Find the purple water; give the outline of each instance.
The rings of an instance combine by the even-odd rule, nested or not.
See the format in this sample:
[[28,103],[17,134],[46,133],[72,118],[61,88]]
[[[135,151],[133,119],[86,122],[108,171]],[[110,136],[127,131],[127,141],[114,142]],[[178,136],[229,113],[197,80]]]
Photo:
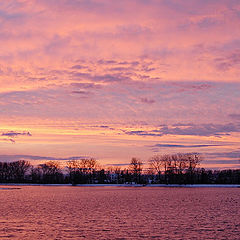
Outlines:
[[168,188],[148,187],[144,188],[112,187],[73,187],[63,186],[59,187],[47,186],[20,186],[19,189],[0,189],[0,239],[118,239],[240,239],[240,188]]

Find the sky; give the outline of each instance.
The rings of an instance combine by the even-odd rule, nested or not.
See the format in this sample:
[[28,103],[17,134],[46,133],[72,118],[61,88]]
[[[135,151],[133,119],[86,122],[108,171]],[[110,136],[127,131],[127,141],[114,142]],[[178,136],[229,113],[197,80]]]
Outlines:
[[49,160],[63,161],[85,157],[94,157],[103,165],[125,166],[130,163],[132,157],[140,158],[145,164],[152,155],[185,152],[199,152],[205,157],[202,166],[206,168],[240,168],[240,162],[240,27],[240,0],[120,0],[9,0],[0,2],[0,161],[11,161],[23,159],[35,162]]

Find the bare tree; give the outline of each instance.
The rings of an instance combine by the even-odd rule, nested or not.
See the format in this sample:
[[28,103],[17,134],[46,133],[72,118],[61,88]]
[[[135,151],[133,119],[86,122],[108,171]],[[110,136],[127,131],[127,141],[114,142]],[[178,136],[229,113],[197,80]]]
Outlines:
[[16,180],[19,181],[24,181],[25,176],[28,171],[29,170],[31,165],[30,166],[30,162],[24,160],[20,160],[16,162],[15,161],[16,169]]
[[199,166],[199,165],[203,159],[201,155],[197,153],[188,153],[186,154],[185,154],[187,165],[187,172],[189,176],[190,183],[193,183],[194,181],[194,173],[197,166]]
[[176,168],[177,172],[176,173],[181,175],[186,170],[187,166],[187,162],[185,154],[180,153],[176,153],[178,154],[175,154],[176,159],[177,157]]
[[156,155],[151,158],[149,160],[150,169],[153,169],[158,175],[158,180],[160,181],[161,172],[164,166],[162,159],[162,156],[160,155]]
[[81,183],[88,183],[86,182],[92,183],[95,176],[96,170],[101,168],[100,167],[96,159],[92,158],[88,159],[89,158],[83,158],[85,159],[73,160],[67,162],[67,167],[69,175],[70,180],[72,184]]
[[199,166],[202,160],[203,160],[202,156],[198,153],[188,153],[186,154],[185,154],[188,165],[188,168],[190,171],[194,171],[195,170],[197,166]]
[[97,162],[96,159],[92,158],[88,159],[87,160],[87,167],[91,174],[92,173],[94,172],[92,171],[95,171],[97,166]]
[[132,158],[131,162],[129,168],[130,166],[130,169],[134,176],[136,182],[139,183],[140,183],[141,179],[142,166],[143,164],[141,160],[136,158]]
[[23,182],[26,180],[25,178],[28,171],[30,167],[30,163],[28,161],[22,160],[18,160],[20,161],[10,162],[9,163],[5,162],[0,164],[0,180],[4,181],[17,182]]
[[69,175],[69,179],[72,184],[74,185],[76,181],[77,176],[80,166],[80,161],[78,160],[69,160],[67,163],[67,170]]
[[39,167],[41,169],[42,173],[42,177],[44,182],[53,183],[59,182],[60,180],[63,176],[62,172],[60,168],[60,164],[58,162],[54,161],[49,161],[43,164],[40,164]]
[[192,181],[193,174],[196,168],[200,163],[202,160],[200,154],[196,153],[178,153],[176,154],[168,155],[170,154],[161,155],[156,155],[149,159],[150,166],[153,170],[154,169],[158,174],[160,180],[160,175],[162,171],[164,171],[165,183],[177,182],[182,183],[183,181],[183,174],[186,173],[190,176],[190,181]]

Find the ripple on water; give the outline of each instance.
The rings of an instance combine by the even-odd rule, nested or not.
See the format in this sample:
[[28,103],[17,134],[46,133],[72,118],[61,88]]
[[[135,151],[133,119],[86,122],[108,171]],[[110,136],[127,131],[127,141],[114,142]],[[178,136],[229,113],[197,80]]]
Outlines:
[[240,231],[239,219],[240,209],[239,189],[235,188],[230,189],[226,188],[153,188],[83,187],[22,186],[20,191],[0,191],[0,198],[1,203],[0,208],[1,213],[0,222],[0,238],[27,239],[144,239],[239,239]]

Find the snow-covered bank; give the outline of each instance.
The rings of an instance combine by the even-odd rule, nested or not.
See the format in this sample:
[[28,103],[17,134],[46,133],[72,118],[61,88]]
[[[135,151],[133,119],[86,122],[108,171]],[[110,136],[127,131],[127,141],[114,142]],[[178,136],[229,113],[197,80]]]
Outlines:
[[214,188],[218,187],[233,188],[240,188],[240,185],[232,184],[191,184],[182,185],[178,184],[146,184],[148,185],[142,184],[78,184],[75,186],[90,187],[175,187],[192,188],[196,187],[199,188],[204,188],[209,187]]
[[[191,184],[182,185],[176,184],[146,184],[148,185],[142,184],[78,184],[74,186],[71,185],[73,184],[33,184],[13,183],[0,183],[0,186],[7,186],[5,187],[12,186],[50,186],[57,187],[55,186],[61,187],[59,186],[78,187],[172,187],[191,188],[240,188],[240,185],[238,184]],[[5,189],[7,188],[0,188],[0,190]]]
[[192,188],[240,188],[240,185],[236,184],[188,184],[184,185],[174,184],[165,185],[167,184],[151,184],[153,185],[149,185],[147,186],[154,187],[175,187]]
[[148,185],[142,184],[78,184],[75,186],[96,187],[174,187],[193,188],[204,188],[208,187],[213,188],[240,188],[240,185],[232,184],[191,184],[182,185],[178,184],[146,184]]
[[1,187],[0,190],[13,190],[20,189],[22,188],[14,187]]

